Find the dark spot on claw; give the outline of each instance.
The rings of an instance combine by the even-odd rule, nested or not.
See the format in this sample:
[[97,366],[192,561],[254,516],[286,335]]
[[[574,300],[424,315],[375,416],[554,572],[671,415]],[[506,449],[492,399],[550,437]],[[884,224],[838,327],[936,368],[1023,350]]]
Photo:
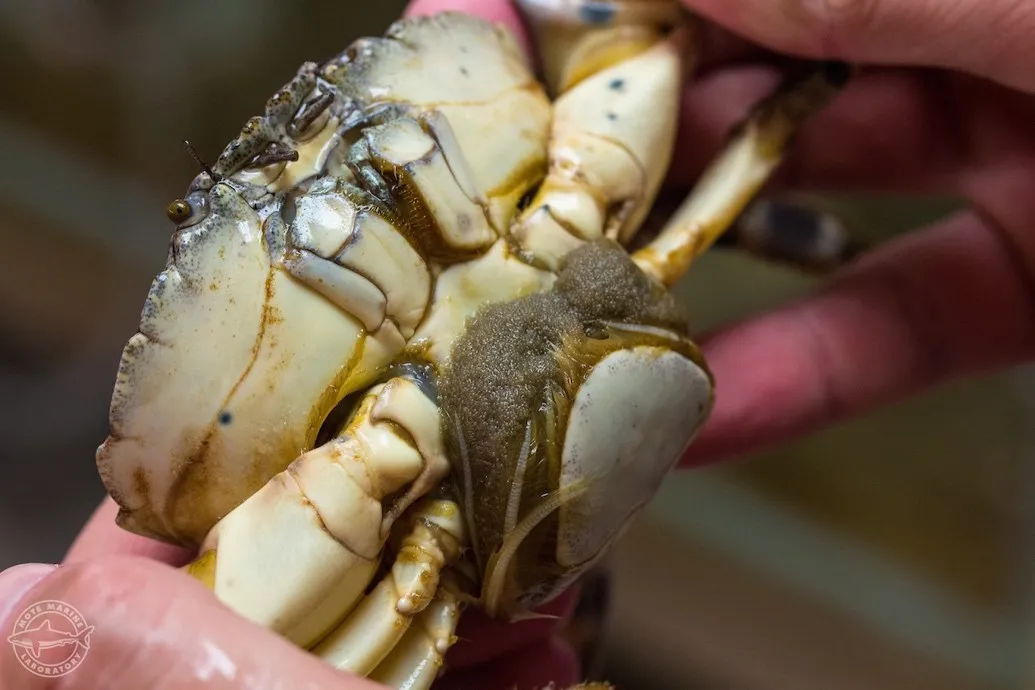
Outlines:
[[222,411],[219,416],[219,423],[224,426],[229,425],[232,420],[232,414],[228,411]]
[[624,88],[625,80],[620,78],[617,78],[612,80],[609,84],[609,89],[616,91],[620,91]]
[[460,67],[460,73],[465,76],[468,76],[469,72],[468,71],[465,67]]
[[606,116],[608,120],[612,121],[616,121],[618,120],[618,116],[616,113],[612,112],[608,112]]
[[607,3],[596,1],[590,1],[584,3],[579,9],[579,17],[585,23],[597,25],[609,23],[613,17],[614,13],[614,7]]

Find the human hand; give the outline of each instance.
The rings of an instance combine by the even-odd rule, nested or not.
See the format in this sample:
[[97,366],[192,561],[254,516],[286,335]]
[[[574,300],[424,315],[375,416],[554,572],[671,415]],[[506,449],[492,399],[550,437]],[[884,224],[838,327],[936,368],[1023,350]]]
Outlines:
[[[75,690],[160,687],[177,688],[211,687],[231,690],[257,687],[344,690],[377,690],[383,686],[337,671],[268,630],[248,622],[221,604],[207,587],[175,569],[192,559],[192,553],[123,531],[114,524],[117,506],[107,498],[80,534],[60,567],[36,564],[18,566],[0,573],[0,644],[8,639],[18,615],[35,601],[58,600],[76,608],[90,627],[89,650],[80,667],[63,676],[60,687]],[[485,690],[529,690],[556,681],[561,688],[577,682],[579,671],[574,652],[559,640],[557,632],[571,612],[577,592],[573,590],[541,610],[555,617],[501,626],[470,609],[459,623],[458,640],[447,656],[448,673],[435,688],[477,688]],[[54,679],[30,674],[6,645],[0,652],[0,688],[27,690],[53,687]]]
[[[805,2],[758,0],[687,0],[696,9],[772,49],[867,63],[902,64],[962,71],[890,69],[867,71],[801,134],[779,180],[782,187],[830,191],[934,192],[966,196],[973,208],[956,217],[889,244],[842,272],[821,294],[709,336],[703,342],[720,386],[713,419],[692,450],[694,464],[785,439],[959,375],[1027,360],[1035,348],[1035,234],[1027,226],[1035,217],[1035,138],[1028,132],[1035,79],[1024,70],[1028,36],[1035,14],[1007,0]],[[11,617],[30,601],[53,597],[74,603],[96,629],[91,641],[90,670],[64,678],[72,688],[149,685],[190,686],[206,675],[216,687],[264,686],[366,688],[375,686],[330,670],[276,636],[239,619],[217,603],[206,589],[167,566],[184,561],[184,554],[116,529],[112,502],[106,501],[57,572],[19,568],[0,577],[0,624],[10,630]],[[680,152],[669,184],[686,188],[721,145],[728,127],[775,82],[775,74],[750,62],[759,48],[710,30],[702,71],[686,93]],[[523,687],[576,680],[575,659],[556,638],[557,623],[539,621],[498,628],[472,616],[460,634],[480,643],[459,642],[450,655],[456,687]],[[516,17],[504,0],[417,0],[407,13],[462,9],[517,27]],[[0,680],[6,688],[50,683],[29,674],[8,654],[0,655]],[[558,604],[561,614],[569,610],[573,594]],[[543,672],[536,680],[507,674]]]
[[775,182],[775,190],[952,195],[969,201],[967,210],[884,245],[841,271],[816,295],[708,335],[701,341],[717,379],[717,402],[712,418],[686,459],[686,465],[699,465],[780,442],[889,403],[952,379],[1029,361],[1035,351],[1035,143],[1031,29],[1035,27],[1035,13],[1028,4],[999,0],[858,0],[815,2],[808,0],[684,0],[691,9],[745,38],[711,28],[705,35],[704,69],[686,92],[681,141],[670,184],[686,188],[717,151],[729,126],[778,80],[776,75],[758,64],[764,50],[813,58],[845,60],[865,67],[835,102],[805,125]]

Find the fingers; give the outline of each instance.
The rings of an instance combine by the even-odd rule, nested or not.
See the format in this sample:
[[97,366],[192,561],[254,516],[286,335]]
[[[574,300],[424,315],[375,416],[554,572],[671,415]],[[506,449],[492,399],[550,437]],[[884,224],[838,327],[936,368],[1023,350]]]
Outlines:
[[64,563],[82,562],[101,556],[121,554],[141,556],[177,566],[187,563],[193,555],[188,550],[133,534],[117,526],[115,520],[119,507],[110,497],[106,497],[99,506],[77,537],[65,557]]
[[774,444],[901,398],[952,377],[1016,363],[1035,355],[1035,237],[1007,231],[969,211],[914,236],[906,237],[864,259],[821,294],[771,314],[725,330],[707,339],[703,346],[718,380],[714,415],[685,460],[685,465],[697,465]]
[[[545,617],[506,625],[490,619],[478,609],[469,609],[461,620],[458,632],[458,642],[450,649],[447,661],[450,668],[465,668],[485,663],[540,639],[544,639],[558,632],[569,620],[578,598],[577,585],[538,611]],[[109,498],[105,498],[73,544],[64,561],[66,565],[114,555],[138,556],[177,566],[187,563],[192,556],[191,552],[129,533],[115,525],[114,519],[119,507]]]
[[[43,576],[15,568],[0,575],[0,626],[9,645],[0,654],[0,687],[31,689],[60,687],[75,690],[160,687],[183,688],[203,686],[228,690],[261,687],[332,688],[336,690],[374,690],[380,686],[339,672],[273,634],[238,617],[220,604],[202,585],[170,567],[145,558],[118,556],[62,566]],[[29,668],[45,669],[77,654],[59,679],[31,672]],[[76,609],[66,616],[31,607],[35,602],[56,601]],[[80,638],[77,643],[57,644],[71,635]]]
[[455,11],[468,13],[490,21],[502,23],[513,31],[528,54],[530,49],[530,43],[519,15],[511,0],[414,0],[407,5],[403,16],[422,16],[447,11]]
[[435,686],[435,690],[466,690],[470,688],[481,690],[537,690],[554,687],[566,688],[580,681],[580,672],[578,659],[570,646],[556,637],[549,637],[519,649],[489,664],[447,674]]
[[687,6],[731,29],[778,51],[824,58],[834,57],[864,63],[941,67],[961,70],[996,80],[1013,87],[1028,90],[1035,88],[1035,77],[1028,66],[1035,55],[1029,38],[1035,28],[1035,12],[1030,4],[1011,0],[779,0],[684,0]]
[[[956,130],[949,125],[956,122],[955,111],[946,112],[945,101],[935,93],[932,84],[914,73],[861,74],[834,102],[807,122],[793,143],[776,181],[779,185],[821,191],[847,191],[944,192],[953,186],[956,175],[967,163]],[[681,189],[688,188],[725,145],[732,127],[745,116],[755,103],[774,89],[781,77],[775,70],[757,66],[718,71],[692,83],[685,93],[676,156],[670,171],[670,186]]]

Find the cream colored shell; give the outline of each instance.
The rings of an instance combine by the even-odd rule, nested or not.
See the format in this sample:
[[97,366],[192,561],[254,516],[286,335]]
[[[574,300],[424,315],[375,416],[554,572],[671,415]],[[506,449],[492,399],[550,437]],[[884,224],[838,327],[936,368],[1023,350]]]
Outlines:
[[[509,30],[452,12],[398,22],[380,39],[363,39],[321,67],[308,63],[269,102],[175,206],[178,220],[166,268],[157,276],[120,364],[110,411],[111,434],[98,450],[97,465],[108,491],[120,505],[119,524],[133,532],[198,548],[198,557],[185,568],[238,613],[285,636],[333,665],[401,689],[428,689],[453,641],[462,603],[472,601],[469,520],[447,488],[456,466],[442,442],[448,421],[435,393],[435,379],[450,367],[453,348],[484,308],[553,290],[567,258],[601,236],[628,244],[646,218],[671,159],[691,38],[677,0],[600,3],[577,0],[519,0],[543,56],[545,89]],[[709,414],[712,390],[705,365],[659,345],[640,345],[614,351],[595,364],[570,401],[559,475],[554,561],[572,577],[594,562],[650,498]],[[737,139],[661,238],[633,257],[644,273],[670,284],[766,179],[794,126],[828,91],[813,89],[804,109],[791,93],[786,118],[756,118],[747,135]],[[374,585],[380,565],[391,565]]]

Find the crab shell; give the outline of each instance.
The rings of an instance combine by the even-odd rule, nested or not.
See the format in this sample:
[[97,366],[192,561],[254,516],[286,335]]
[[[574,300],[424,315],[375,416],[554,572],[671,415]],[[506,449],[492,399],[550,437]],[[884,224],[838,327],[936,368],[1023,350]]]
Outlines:
[[[122,360],[111,409],[111,436],[97,453],[106,488],[122,507],[118,523],[132,531],[197,548],[223,519],[315,445],[318,431],[338,402],[378,381],[392,362],[426,361],[441,379],[444,428],[459,494],[481,568],[489,573],[484,598],[492,610],[507,614],[546,601],[597,560],[630,517],[643,506],[691,440],[711,405],[711,380],[667,294],[651,285],[610,237],[628,239],[649,207],[669,160],[682,67],[678,43],[650,28],[654,47],[592,75],[563,74],[553,85],[567,91],[553,106],[509,33],[466,15],[449,14],[397,23],[380,39],[364,39],[319,69],[307,64],[225,150],[212,173],[199,175],[186,198],[188,211],[173,238],[168,267],[158,276]],[[394,185],[432,180],[423,194],[388,197],[389,213],[341,182],[363,186],[366,167],[345,165],[358,143],[379,162],[398,160]],[[521,369],[523,329],[538,329],[538,372],[532,379]],[[323,114],[297,135],[299,114],[326,93],[332,99]],[[295,160],[257,160],[279,147],[299,152]],[[549,423],[541,421],[544,397],[551,397]],[[532,190],[538,196],[522,210],[518,202]],[[523,243],[523,256],[510,250],[513,239]],[[373,532],[367,555],[380,546]]]

